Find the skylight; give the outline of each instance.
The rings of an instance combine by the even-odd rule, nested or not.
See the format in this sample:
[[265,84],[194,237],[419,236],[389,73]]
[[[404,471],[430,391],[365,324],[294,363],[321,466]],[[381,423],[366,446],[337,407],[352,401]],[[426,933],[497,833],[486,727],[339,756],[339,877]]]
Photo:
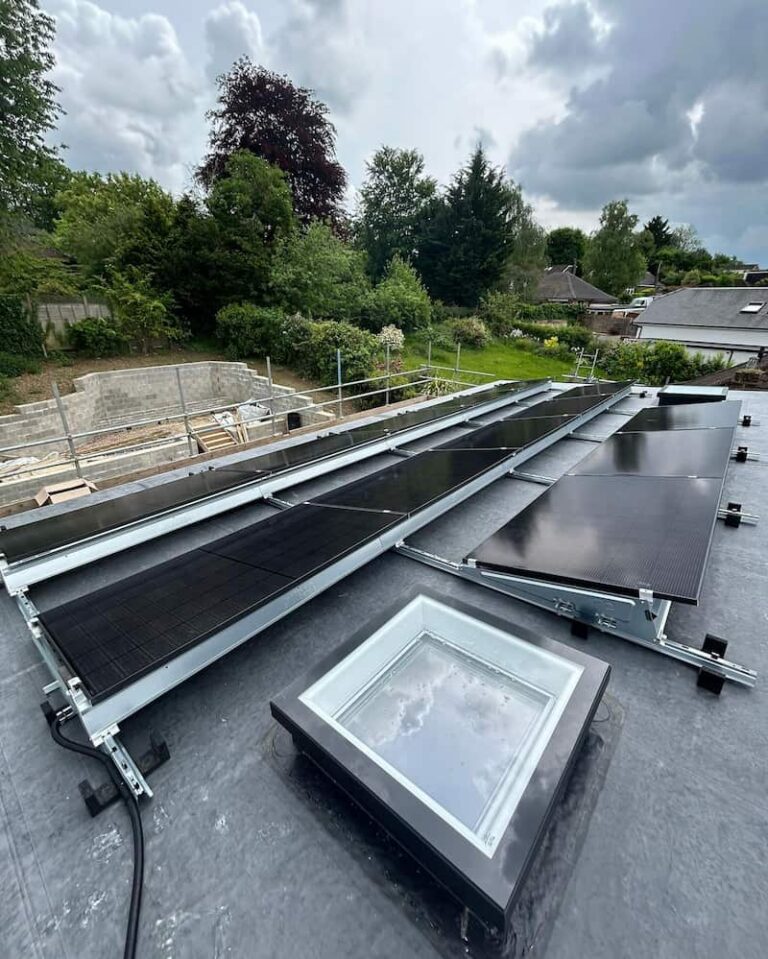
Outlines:
[[608,679],[608,666],[595,659],[461,604],[422,592],[401,603],[293,685],[271,704],[274,717],[292,732],[295,742],[483,920],[502,927],[552,811],[554,799]]
[[753,314],[758,313],[762,309],[766,302],[761,301],[757,302],[754,301],[749,303],[740,310],[741,313],[748,313]]

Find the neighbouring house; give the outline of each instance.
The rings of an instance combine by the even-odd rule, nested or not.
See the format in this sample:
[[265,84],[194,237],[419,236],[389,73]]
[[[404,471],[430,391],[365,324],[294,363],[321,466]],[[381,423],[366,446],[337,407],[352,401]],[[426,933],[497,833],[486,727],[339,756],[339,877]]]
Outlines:
[[540,302],[572,304],[583,305],[585,309],[593,305],[604,307],[612,305],[618,302],[617,298],[599,289],[574,273],[573,265],[554,265],[547,268],[540,277],[535,298]]
[[745,272],[743,275],[743,280],[747,285],[752,286],[768,283],[768,270],[756,268]]
[[657,298],[634,320],[638,330],[636,338],[653,341],[668,340],[682,343],[693,352],[699,351],[707,357],[722,353],[728,361],[741,362],[768,351],[768,288],[683,288]]
[[639,289],[654,289],[659,285],[656,277],[649,270],[645,270],[638,278],[634,286],[628,288],[627,291],[631,296]]

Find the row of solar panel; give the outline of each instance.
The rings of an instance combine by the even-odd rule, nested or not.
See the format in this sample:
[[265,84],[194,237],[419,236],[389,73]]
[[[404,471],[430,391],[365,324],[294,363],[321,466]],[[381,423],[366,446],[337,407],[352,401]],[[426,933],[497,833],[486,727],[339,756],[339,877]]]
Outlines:
[[741,403],[729,402],[645,409],[570,472],[480,546],[469,556],[480,568],[635,596],[640,588],[652,590],[657,597],[690,603],[698,602]]
[[453,414],[461,410],[478,407],[536,384],[509,382],[473,394],[461,396],[418,410],[400,413],[379,421],[292,445],[279,450],[260,453],[225,466],[200,472],[166,483],[39,520],[35,522],[0,532],[0,550],[11,564],[158,515],[172,509],[189,505],[210,496],[231,491],[270,475],[314,462],[353,448]]
[[[457,446],[456,440],[416,455],[308,502],[294,507],[163,564],[41,614],[43,626],[75,674],[79,676],[95,703],[155,668],[370,541],[392,525],[474,479],[511,455],[511,450],[529,444],[603,401],[616,389],[585,391],[578,387],[573,395],[542,402],[497,424],[476,429]],[[502,439],[505,443],[488,449],[488,444]],[[571,413],[563,413],[563,404],[571,404]]]

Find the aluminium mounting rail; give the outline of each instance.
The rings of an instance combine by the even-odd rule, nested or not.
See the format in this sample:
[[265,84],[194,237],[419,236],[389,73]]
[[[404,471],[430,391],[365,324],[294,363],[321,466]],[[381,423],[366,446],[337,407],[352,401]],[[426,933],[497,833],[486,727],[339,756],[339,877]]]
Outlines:
[[[405,444],[431,434],[466,422],[476,416],[494,412],[547,391],[551,381],[539,380],[510,393],[426,422],[337,453],[245,482],[233,489],[212,494],[183,505],[173,507],[152,515],[12,563],[0,554],[0,575],[9,594],[13,595],[27,587],[180,529],[242,506],[266,499],[286,489],[369,458],[392,451]],[[478,396],[504,380],[451,394],[450,399]],[[446,398],[401,408],[391,416],[432,407],[439,408]],[[348,431],[339,429],[327,431],[331,436]],[[271,447],[264,447],[262,452],[269,452]],[[386,421],[387,417],[381,417],[377,422]]]
[[216,632],[98,702],[92,702],[80,679],[71,673],[48,636],[33,602],[24,589],[17,592],[16,600],[38,650],[53,679],[45,689],[48,694],[56,690],[62,694],[66,703],[79,718],[90,741],[114,761],[118,771],[134,794],[151,796],[151,790],[135,763],[124,760],[127,754],[118,739],[119,723],[309,601],[322,592],[402,542],[405,538],[497,480],[509,474],[510,468],[522,464],[629,395],[632,388],[628,385],[524,448],[514,449],[488,469],[416,512],[406,515],[360,546],[237,620],[229,622]]

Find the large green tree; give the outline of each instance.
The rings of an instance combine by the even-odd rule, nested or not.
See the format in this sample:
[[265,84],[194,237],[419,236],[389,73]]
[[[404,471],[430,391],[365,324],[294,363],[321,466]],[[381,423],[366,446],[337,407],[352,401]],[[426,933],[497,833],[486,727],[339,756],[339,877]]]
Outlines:
[[550,265],[561,265],[566,264],[576,266],[580,271],[587,244],[587,237],[582,230],[572,227],[562,227],[551,230],[547,236],[547,257]]
[[417,267],[431,296],[449,303],[466,306],[475,306],[485,292],[504,285],[509,278],[509,266],[519,234],[533,223],[530,209],[522,200],[520,188],[506,179],[503,172],[490,164],[482,148],[478,146],[466,165],[456,174],[444,195],[432,201],[425,212],[424,223],[418,245]]
[[592,236],[585,256],[584,267],[585,276],[599,288],[615,295],[620,295],[629,287],[634,286],[646,267],[646,261],[640,248],[635,230],[639,218],[629,212],[626,200],[615,200],[605,205],[601,213],[599,230]]
[[424,174],[424,158],[417,150],[403,150],[385,146],[378,149],[367,165],[366,177],[360,191],[359,209],[355,227],[356,239],[367,255],[369,273],[376,280],[383,276],[392,257],[396,255],[405,261],[413,260],[416,250],[417,236],[422,216],[429,201],[434,198],[437,188],[436,180]]
[[40,10],[38,0],[0,0],[0,211],[34,213],[36,198],[49,173],[56,154],[45,142],[45,135],[53,129],[59,110],[56,100],[57,88],[46,76],[55,62],[50,48],[54,35],[54,20]]
[[198,179],[207,187],[226,174],[229,158],[238,151],[248,151],[284,171],[291,189],[296,216],[305,224],[317,218],[337,223],[342,217],[341,206],[346,186],[346,173],[335,156],[335,129],[328,116],[328,107],[315,98],[311,90],[295,86],[288,77],[276,74],[243,57],[235,63],[231,70],[218,78],[218,106],[206,115],[211,122],[210,151],[197,173]]
[[672,232],[669,226],[669,221],[661,216],[657,215],[648,220],[643,229],[647,231],[653,236],[654,246],[654,251],[669,245],[672,243]]
[[326,224],[314,222],[304,231],[295,231],[280,242],[271,275],[272,293],[278,304],[288,311],[301,313],[310,318],[358,322],[363,314],[371,291],[370,282],[365,271],[364,255],[337,237]]
[[174,215],[174,199],[154,181],[126,173],[106,175],[79,173],[73,176],[68,186],[56,198],[61,211],[55,226],[54,237],[58,248],[75,260],[88,278],[97,279],[105,277],[110,271],[120,271],[134,267],[151,274],[157,270],[163,258],[165,245]]
[[229,158],[222,176],[216,179],[207,198],[207,208],[216,225],[215,253],[211,266],[215,271],[222,290],[226,291],[226,302],[245,300],[264,302],[269,293],[273,263],[278,246],[295,228],[290,188],[282,171],[247,151],[238,151]]

